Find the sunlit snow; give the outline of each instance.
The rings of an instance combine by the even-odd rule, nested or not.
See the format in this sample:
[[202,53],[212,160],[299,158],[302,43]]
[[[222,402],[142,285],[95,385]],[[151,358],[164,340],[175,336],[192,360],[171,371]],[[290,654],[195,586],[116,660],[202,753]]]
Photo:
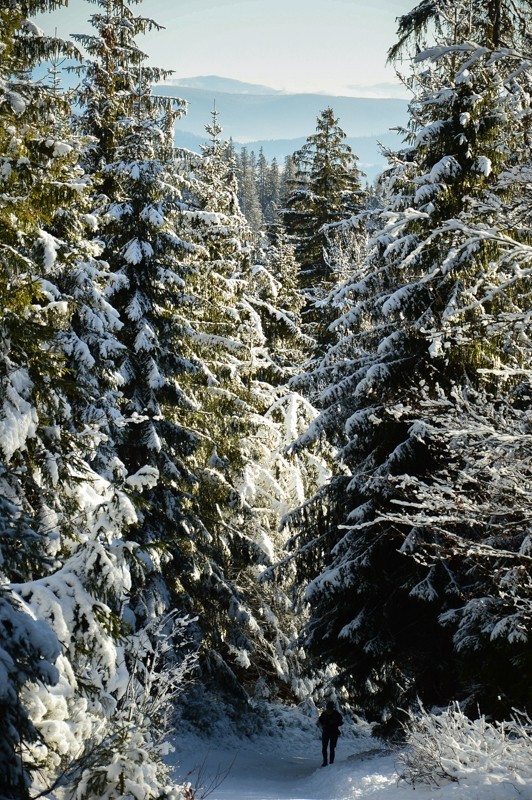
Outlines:
[[179,782],[188,782],[196,789],[198,797],[209,795],[210,800],[532,800],[532,784],[510,780],[510,775],[492,769],[486,756],[479,760],[480,767],[456,782],[444,782],[438,788],[419,784],[415,789],[400,778],[399,751],[370,736],[367,726],[357,724],[346,716],[336,753],[335,764],[322,768],[320,735],[316,724],[318,711],[302,712],[296,709],[275,709],[267,719],[265,732],[259,735],[239,736],[233,734],[220,722],[211,726],[211,736],[203,738],[195,734],[193,729],[179,727],[174,740],[176,750],[168,759],[174,764]]

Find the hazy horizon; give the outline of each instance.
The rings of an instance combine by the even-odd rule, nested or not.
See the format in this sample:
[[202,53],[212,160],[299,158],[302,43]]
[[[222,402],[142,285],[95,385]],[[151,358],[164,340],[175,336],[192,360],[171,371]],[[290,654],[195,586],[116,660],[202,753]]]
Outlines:
[[[258,84],[222,75],[189,75],[177,77],[172,76],[160,84],[181,87],[201,88],[204,86],[209,88],[218,83],[218,92],[233,92],[254,94],[256,89],[260,90],[259,95],[268,92],[281,95],[306,94],[316,95],[361,98],[384,99],[406,99],[408,93],[403,84],[387,82],[365,85],[353,84],[342,87],[340,92],[313,91],[292,91],[285,89],[280,89],[263,84]],[[219,88],[226,85],[228,88]]]
[[[357,0],[195,0],[193,5],[165,0],[145,0],[137,9],[145,16],[152,17],[166,29],[139,37],[138,43],[157,66],[173,70],[177,79],[181,76],[215,76],[267,86],[279,91],[354,96],[397,96],[401,89],[393,67],[386,64],[387,50],[395,42],[396,18],[416,5],[414,0],[375,0],[370,4]],[[37,15],[36,20],[41,27],[64,38],[90,31],[89,17],[98,10],[97,4],[84,0],[69,0],[68,6],[51,13]],[[367,91],[384,92],[380,95],[369,95]]]

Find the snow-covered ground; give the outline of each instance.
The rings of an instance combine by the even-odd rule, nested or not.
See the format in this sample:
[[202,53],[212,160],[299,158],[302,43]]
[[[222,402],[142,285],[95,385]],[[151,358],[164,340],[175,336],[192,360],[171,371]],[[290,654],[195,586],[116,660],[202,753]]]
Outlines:
[[196,788],[196,798],[208,797],[212,800],[356,800],[360,798],[370,800],[532,800],[532,785],[514,783],[487,769],[481,773],[473,772],[455,782],[436,787],[418,785],[415,789],[399,779],[400,765],[397,761],[397,754],[386,749],[386,745],[375,740],[365,730],[346,722],[344,734],[339,739],[335,764],[322,768],[320,738],[314,722],[301,714],[274,719],[269,734],[240,739],[233,734],[217,732],[210,740],[188,733],[176,737],[172,761],[176,767],[176,776]]

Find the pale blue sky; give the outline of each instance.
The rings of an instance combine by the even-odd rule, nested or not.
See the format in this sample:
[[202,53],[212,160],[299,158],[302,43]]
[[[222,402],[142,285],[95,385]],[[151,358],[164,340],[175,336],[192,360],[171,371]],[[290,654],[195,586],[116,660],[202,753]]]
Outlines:
[[[395,42],[396,17],[416,6],[416,0],[146,0],[136,9],[165,26],[165,30],[139,39],[138,43],[150,56],[154,65],[174,70],[176,78],[213,74],[291,91],[322,91],[337,94],[373,94],[348,87],[396,82],[394,68],[385,65],[387,49]],[[39,25],[52,34],[56,26],[58,34],[64,37],[90,29],[86,21],[97,6],[84,0],[69,0],[68,8],[38,17]]]

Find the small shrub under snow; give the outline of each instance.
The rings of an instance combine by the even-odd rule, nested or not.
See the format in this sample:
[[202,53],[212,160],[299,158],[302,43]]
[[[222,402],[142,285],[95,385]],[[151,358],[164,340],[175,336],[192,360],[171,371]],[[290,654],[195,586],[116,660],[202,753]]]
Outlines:
[[408,747],[397,758],[402,767],[399,778],[411,785],[424,784],[439,786],[446,782],[488,777],[490,783],[509,782],[517,787],[532,784],[532,723],[528,717],[518,714],[511,721],[489,723],[483,716],[473,721],[462,713],[456,703],[441,714],[429,714],[422,707],[419,714],[410,714],[406,726]]

